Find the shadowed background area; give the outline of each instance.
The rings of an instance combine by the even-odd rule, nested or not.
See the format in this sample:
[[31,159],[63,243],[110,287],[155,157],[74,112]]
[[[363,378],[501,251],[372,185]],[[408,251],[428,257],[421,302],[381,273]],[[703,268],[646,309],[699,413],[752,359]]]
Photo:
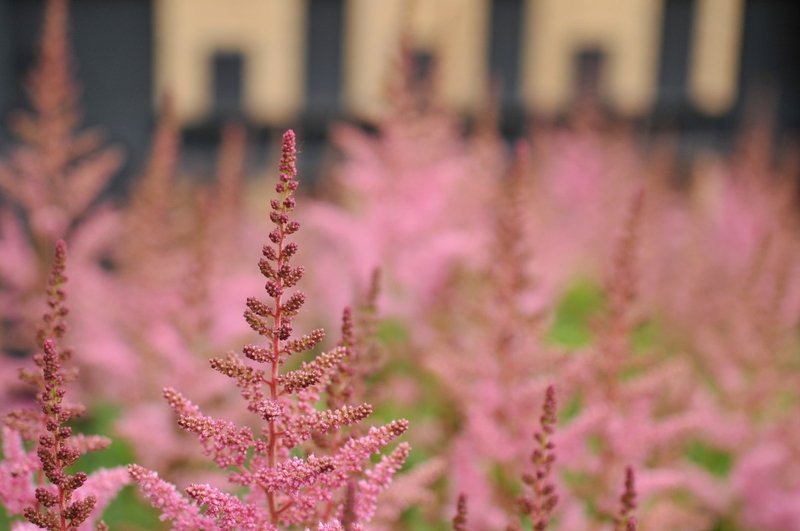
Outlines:
[[[74,44],[87,124],[104,126],[111,140],[124,146],[129,158],[119,180],[140,170],[161,94],[168,90],[175,96],[177,117],[184,132],[187,157],[202,166],[211,164],[206,153],[218,140],[221,123],[232,118],[243,119],[257,138],[269,138],[270,132],[292,124],[304,137],[305,167],[316,170],[320,163],[326,130],[333,119],[345,116],[369,125],[384,113],[389,79],[396,64],[398,38],[404,34],[420,71],[436,71],[435,96],[447,107],[470,118],[484,106],[494,81],[501,106],[501,128],[508,138],[521,137],[530,118],[551,119],[562,115],[579,97],[592,95],[612,114],[636,120],[650,130],[680,132],[685,145],[724,148],[749,110],[770,116],[780,130],[796,131],[800,125],[799,23],[800,4],[789,0],[383,0],[298,0],[282,1],[242,0],[75,0],[71,3]],[[25,105],[20,83],[32,64],[43,2],[35,0],[0,0],[0,116]],[[10,139],[4,127],[0,139]]]

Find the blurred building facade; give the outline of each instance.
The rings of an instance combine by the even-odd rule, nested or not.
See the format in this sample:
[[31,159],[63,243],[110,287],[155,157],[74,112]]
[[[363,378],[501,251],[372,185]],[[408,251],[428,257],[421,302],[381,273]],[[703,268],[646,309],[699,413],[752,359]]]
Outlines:
[[[420,68],[435,62],[437,99],[457,112],[469,115],[482,107],[492,79],[500,89],[503,128],[510,136],[521,133],[526,116],[558,117],[585,91],[593,93],[612,113],[649,122],[654,127],[692,132],[728,130],[740,119],[750,94],[770,93],[780,127],[800,128],[798,56],[800,3],[795,0],[71,0],[73,35],[88,123],[101,124],[137,158],[145,149],[161,93],[171,91],[181,124],[198,142],[215,132],[223,120],[241,117],[257,130],[299,125],[308,140],[321,139],[330,120],[344,116],[370,123],[384,112],[392,70],[397,68],[400,36],[405,35]],[[42,5],[38,0],[0,0],[0,114],[26,103],[20,85],[34,57]]]

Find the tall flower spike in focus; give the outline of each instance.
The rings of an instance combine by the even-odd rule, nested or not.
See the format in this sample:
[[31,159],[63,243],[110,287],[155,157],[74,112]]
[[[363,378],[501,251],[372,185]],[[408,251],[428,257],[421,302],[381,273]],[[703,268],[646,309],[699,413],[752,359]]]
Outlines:
[[[102,450],[109,446],[111,440],[100,436],[73,435],[73,430],[65,424],[83,413],[83,406],[65,402],[65,384],[75,377],[75,372],[67,371],[61,364],[69,359],[71,353],[57,344],[67,330],[64,318],[68,312],[65,304],[66,296],[63,288],[65,283],[66,245],[62,240],[56,244],[55,258],[48,284],[48,308],[38,332],[37,341],[42,351],[32,357],[38,369],[20,371],[20,379],[38,387],[38,410],[13,410],[3,420],[3,452],[6,458],[0,465],[0,500],[11,515],[21,513],[31,524],[49,531],[69,531],[88,528],[94,518],[128,480],[124,469],[100,470],[90,476],[83,472],[70,473],[66,471],[85,453]],[[36,443],[31,451],[25,452],[23,442]],[[100,521],[98,530],[105,526]]]
[[341,437],[336,445],[318,444],[326,436],[358,423],[372,413],[372,406],[344,404],[334,409],[316,409],[324,404],[321,397],[348,354],[347,346],[339,346],[285,373],[280,369],[290,356],[314,349],[325,336],[321,328],[294,339],[292,322],[307,300],[302,291],[293,290],[305,272],[304,267],[291,264],[298,245],[288,240],[301,226],[290,216],[296,205],[293,194],[297,188],[295,135],[291,130],[284,135],[279,181],[275,188],[280,197],[272,200],[270,218],[276,227],[269,233],[270,244],[264,246],[259,267],[266,281],[267,302],[249,297],[244,317],[251,328],[266,339],[267,346],[245,345],[242,350],[245,359],[235,353],[211,360],[211,368],[235,380],[249,411],[262,419],[259,431],[203,415],[198,407],[174,389],[164,389],[164,396],[179,417],[178,425],[199,438],[205,454],[229,474],[230,482],[244,487],[245,493],[238,497],[222,492],[209,485],[191,484],[186,490],[192,502],[180,496],[171,485],[159,479],[155,473],[135,465],[128,468],[133,479],[138,482],[152,504],[164,511],[164,517],[173,521],[173,529],[275,529],[279,526],[317,526],[321,529],[359,528],[373,516],[378,494],[386,488],[410,450],[404,442],[370,469],[368,459],[407,430],[408,421],[400,420],[366,430],[366,435]]

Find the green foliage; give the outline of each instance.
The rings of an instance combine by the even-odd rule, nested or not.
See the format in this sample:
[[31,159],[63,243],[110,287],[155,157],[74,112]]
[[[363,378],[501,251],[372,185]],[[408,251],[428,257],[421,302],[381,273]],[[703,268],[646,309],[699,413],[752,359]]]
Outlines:
[[498,463],[490,465],[489,476],[492,483],[498,491],[504,493],[505,499],[513,499],[521,493],[520,479],[518,475],[507,468]]
[[646,352],[652,349],[661,343],[661,329],[659,323],[654,320],[648,320],[637,326],[631,333],[631,344],[635,352]]
[[[138,498],[134,487],[128,486],[122,490],[103,513],[103,520],[114,530],[143,529],[154,530],[160,528],[159,512]],[[132,448],[124,441],[115,437],[108,449],[83,455],[73,467],[75,471],[83,471],[90,473],[98,469],[122,466],[135,462]],[[120,413],[119,406],[107,404],[95,404],[91,409],[90,414],[77,420],[75,428],[81,433],[106,435],[113,432],[113,426]]]
[[397,344],[404,344],[408,343],[410,335],[408,329],[408,324],[398,319],[383,319],[378,324],[376,332],[376,339],[378,343],[389,346]]
[[733,459],[730,453],[724,451],[710,446],[700,441],[695,440],[689,443],[685,450],[686,456],[693,462],[707,470],[714,475],[721,478],[727,477],[733,465]]
[[10,529],[11,523],[11,519],[8,515],[4,506],[0,505],[0,529]]
[[[161,528],[158,511],[138,498],[133,487],[129,486],[123,489],[104,511],[102,518],[115,531],[137,530],[156,530]],[[81,456],[75,464],[66,470],[70,474],[80,471],[91,473],[102,468],[111,468],[126,465],[135,461],[130,445],[119,439],[114,439],[107,450],[96,452],[90,452]],[[112,427],[119,414],[119,408],[108,404],[96,404],[90,409],[91,413],[72,422],[73,427],[77,432],[89,435],[93,434],[106,435],[113,432]],[[4,507],[0,504],[0,529],[9,529],[12,521],[22,517],[13,518],[8,515]]]
[[722,518],[717,521],[711,531],[745,531],[736,522],[729,518]]
[[[125,466],[135,461],[133,452],[129,445],[120,439],[112,437],[112,442],[108,449],[97,452],[90,452],[81,456],[75,464],[68,469],[69,473],[74,473],[81,471],[89,474],[101,468],[111,468],[119,466]],[[108,404],[97,404],[92,406],[87,415],[74,421],[73,426],[75,432],[90,435],[102,435],[107,436],[113,433],[113,425],[119,414],[119,407]]]
[[587,280],[580,280],[565,292],[556,305],[553,323],[544,340],[551,344],[572,348],[577,348],[589,345],[594,337],[591,329],[592,319],[601,314],[605,306],[605,298],[603,292],[597,284]]
[[599,455],[607,451],[608,445],[607,443],[600,435],[591,434],[586,437],[586,443],[589,449],[593,455]]
[[[460,415],[458,406],[448,394],[444,393],[440,381],[431,373],[420,369],[413,361],[395,356],[391,356],[386,364],[367,378],[368,386],[376,388],[395,378],[408,378],[410,384],[409,391],[415,393],[414,397],[385,398],[375,403],[371,420],[377,424],[384,423],[396,418],[407,418],[412,425],[418,428],[426,423],[434,423],[448,432],[457,432]],[[414,444],[413,449],[406,461],[406,466],[412,467],[436,456],[439,449],[420,444]]]
[[452,528],[447,520],[436,518],[432,518],[424,513],[420,508],[415,506],[403,512],[401,516],[399,529],[411,529],[421,531],[450,531]]
[[136,494],[137,486],[129,485],[120,492],[104,512],[103,519],[114,531],[135,530],[149,530],[153,531],[164,527],[159,518],[159,511],[140,499]]
[[560,423],[565,423],[576,417],[583,407],[583,399],[579,389],[562,408],[560,408],[558,415]]

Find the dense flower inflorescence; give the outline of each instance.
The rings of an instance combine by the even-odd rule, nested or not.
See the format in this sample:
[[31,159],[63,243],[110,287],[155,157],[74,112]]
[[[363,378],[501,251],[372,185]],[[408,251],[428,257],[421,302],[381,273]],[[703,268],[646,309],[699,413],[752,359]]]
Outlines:
[[618,515],[615,521],[616,531],[627,531],[636,529],[636,521],[632,514],[634,510],[637,506],[635,482],[635,474],[633,468],[629,466],[626,469],[624,489],[620,499],[620,506]]
[[[81,269],[94,267],[95,258],[89,250],[105,238],[113,221],[99,196],[122,164],[121,150],[102,148],[103,138],[97,131],[81,130],[81,91],[74,77],[75,66],[69,41],[70,27],[67,0],[50,0],[45,3],[44,20],[33,66],[23,86],[29,104],[28,109],[9,112],[11,130],[20,142],[12,148],[4,147],[0,163],[0,193],[3,199],[0,209],[0,285],[0,314],[4,323],[14,324],[0,327],[0,364],[5,353],[12,352],[31,354],[36,351],[33,328],[38,319],[38,305],[42,284],[48,276],[52,249],[60,238],[69,241],[77,259],[73,262]],[[0,401],[0,408],[5,413],[15,397],[4,396]]]
[[467,531],[468,513],[466,495],[460,494],[458,498],[456,514],[452,520],[452,526],[454,531]]
[[554,485],[550,478],[553,464],[556,459],[555,446],[551,439],[556,421],[556,409],[557,405],[554,386],[550,385],[546,390],[542,414],[540,418],[540,429],[535,435],[537,446],[532,453],[531,460],[534,466],[533,474],[523,474],[523,482],[531,488],[532,494],[519,496],[518,505],[521,513],[530,517],[535,531],[544,531],[550,522],[551,516],[558,500]]
[[[258,431],[204,415],[197,406],[174,389],[164,389],[164,396],[179,418],[178,425],[198,438],[205,452],[220,468],[230,470],[229,480],[250,490],[240,498],[205,484],[192,484],[185,490],[193,502],[180,496],[177,491],[150,471],[133,464],[129,472],[155,506],[163,510],[164,517],[173,521],[173,529],[188,529],[191,524],[201,529],[275,529],[279,526],[312,525],[352,528],[369,521],[375,512],[378,497],[408,456],[409,446],[403,443],[370,470],[364,467],[369,458],[407,430],[407,421],[401,420],[369,429],[365,436],[345,436],[341,429],[357,424],[372,413],[372,406],[343,404],[333,409],[316,410],[322,394],[339,372],[350,351],[346,344],[321,354],[291,371],[280,370],[290,356],[314,349],[325,336],[321,329],[294,339],[293,321],[307,300],[303,293],[293,289],[304,274],[304,267],[291,264],[298,246],[287,238],[299,230],[299,223],[290,217],[297,204],[293,195],[297,188],[295,135],[291,130],[284,135],[279,181],[275,188],[280,197],[272,200],[270,218],[274,226],[258,266],[266,281],[267,301],[248,297],[244,318],[253,330],[266,339],[267,346],[245,345],[240,356],[233,353],[211,360],[211,368],[234,380],[249,410],[264,422]],[[336,444],[316,444],[335,432],[339,434]]]
[[[92,512],[99,512],[128,480],[123,470],[101,470],[90,476],[83,472],[68,473],[66,469],[74,464],[85,452],[103,450],[111,443],[106,437],[73,435],[73,429],[65,424],[83,412],[83,406],[65,402],[66,384],[75,374],[64,369],[62,363],[69,359],[71,352],[60,347],[59,342],[67,330],[64,318],[68,312],[65,291],[66,244],[60,240],[56,246],[55,258],[48,284],[48,308],[36,337],[42,351],[33,357],[38,370],[20,370],[20,379],[38,387],[37,401],[39,410],[25,409],[11,411],[4,419],[3,438],[4,461],[0,464],[0,499],[12,515],[22,513],[31,524],[49,531],[67,531],[86,528],[91,522]],[[37,443],[32,451],[26,452],[23,445],[24,440]]]

